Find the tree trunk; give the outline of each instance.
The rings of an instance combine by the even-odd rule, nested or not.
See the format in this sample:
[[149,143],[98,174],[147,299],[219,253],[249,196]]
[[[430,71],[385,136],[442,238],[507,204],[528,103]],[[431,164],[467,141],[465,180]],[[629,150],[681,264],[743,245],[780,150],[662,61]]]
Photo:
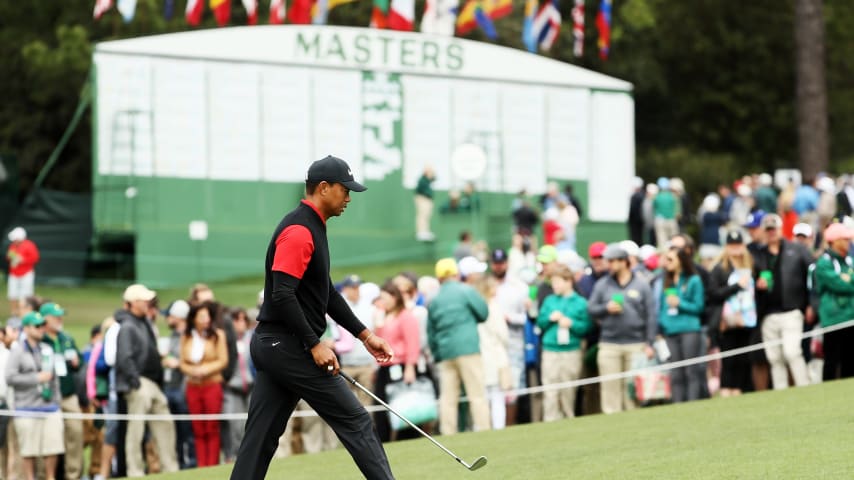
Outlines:
[[817,173],[827,170],[829,162],[829,147],[827,101],[827,90],[825,72],[825,28],[823,14],[823,0],[794,0],[795,6],[794,28],[796,49],[796,102],[799,164],[805,179],[814,178]]

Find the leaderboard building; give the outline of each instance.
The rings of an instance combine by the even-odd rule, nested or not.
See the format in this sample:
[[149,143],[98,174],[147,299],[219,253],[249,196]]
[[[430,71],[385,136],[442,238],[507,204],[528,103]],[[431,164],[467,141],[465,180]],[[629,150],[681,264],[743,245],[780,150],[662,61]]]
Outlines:
[[[310,162],[331,153],[348,161],[369,191],[355,196],[347,213],[330,226],[331,252],[336,266],[400,260],[432,259],[448,254],[460,230],[467,229],[501,247],[509,243],[511,198],[521,190],[542,194],[549,180],[573,184],[585,207],[585,224],[579,232],[579,247],[595,239],[623,236],[630,184],[635,168],[633,100],[628,82],[519,50],[456,38],[371,29],[322,26],[252,26],[170,34],[99,43],[94,52],[93,83],[96,89],[93,123],[93,213],[96,235],[130,234],[134,242],[136,279],[154,286],[259,274],[263,271],[263,252],[275,224],[301,198],[305,171]],[[468,184],[451,158],[456,148],[464,144],[477,144],[486,155],[486,166],[472,183],[479,201],[477,212],[442,212],[450,192]],[[412,190],[426,165],[437,171],[434,225],[437,243],[415,243]]]

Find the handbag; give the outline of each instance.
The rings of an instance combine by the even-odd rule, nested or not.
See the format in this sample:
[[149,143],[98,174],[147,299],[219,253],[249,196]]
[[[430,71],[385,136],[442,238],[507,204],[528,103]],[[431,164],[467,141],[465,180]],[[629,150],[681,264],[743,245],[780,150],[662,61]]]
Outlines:
[[[647,404],[653,402],[658,402],[669,401],[671,398],[671,390],[670,375],[667,371],[649,370],[642,370],[632,378],[629,387],[630,396],[636,400],[639,404]],[[632,364],[632,369],[642,369],[658,365],[656,360],[650,360],[641,354],[634,358]]]
[[[402,381],[390,383],[386,386],[385,391],[389,406],[416,425],[438,420],[438,405],[432,381],[425,377],[417,377],[413,383],[408,385]],[[409,428],[408,424],[392,413],[388,412],[391,429],[397,431]]]

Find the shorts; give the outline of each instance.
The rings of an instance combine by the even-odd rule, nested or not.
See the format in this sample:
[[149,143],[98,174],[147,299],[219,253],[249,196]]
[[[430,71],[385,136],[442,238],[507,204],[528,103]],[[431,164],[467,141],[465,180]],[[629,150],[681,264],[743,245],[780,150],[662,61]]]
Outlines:
[[57,411],[40,418],[31,417],[15,418],[14,425],[18,441],[20,457],[39,457],[64,454],[64,427],[61,412]]
[[[119,420],[107,419],[105,422],[105,428],[104,443],[113,446],[117,446],[119,441]],[[111,414],[118,414],[118,399],[116,393],[111,391],[104,413]]]
[[17,300],[21,300],[34,295],[34,281],[35,275],[34,270],[22,276],[17,276],[9,275],[7,280],[8,282],[8,293],[7,298],[12,301]]

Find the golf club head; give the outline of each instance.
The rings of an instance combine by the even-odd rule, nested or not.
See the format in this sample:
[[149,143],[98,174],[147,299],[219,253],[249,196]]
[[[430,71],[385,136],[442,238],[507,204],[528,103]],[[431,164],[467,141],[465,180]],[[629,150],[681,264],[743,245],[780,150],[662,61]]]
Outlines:
[[473,471],[483,467],[487,464],[487,458],[484,456],[482,456],[478,458],[467,468],[471,471]]

